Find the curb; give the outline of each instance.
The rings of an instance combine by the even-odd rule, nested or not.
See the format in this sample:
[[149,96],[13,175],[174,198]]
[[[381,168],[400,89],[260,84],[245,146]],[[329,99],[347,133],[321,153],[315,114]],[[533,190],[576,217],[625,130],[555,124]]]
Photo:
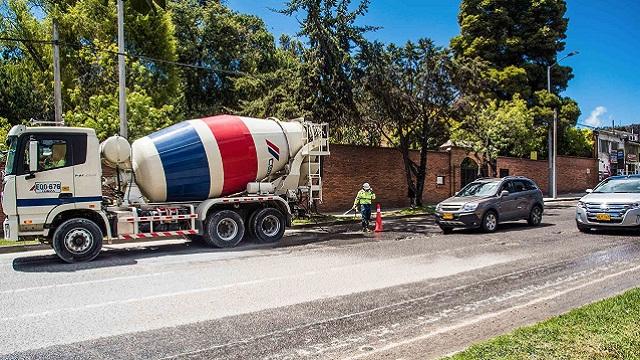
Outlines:
[[41,244],[34,244],[32,245],[24,245],[6,246],[0,247],[0,254],[17,253],[22,252],[51,249],[51,247],[47,245]]
[[[349,219],[351,220],[339,221],[321,222],[308,224],[294,225],[289,228],[292,229],[301,229],[317,227],[324,226],[329,226],[347,224],[355,224],[360,223],[361,219]],[[386,216],[382,215],[383,219],[388,219],[390,220],[417,217],[424,216],[432,216],[433,214],[426,213],[424,214],[396,215],[394,216]]]

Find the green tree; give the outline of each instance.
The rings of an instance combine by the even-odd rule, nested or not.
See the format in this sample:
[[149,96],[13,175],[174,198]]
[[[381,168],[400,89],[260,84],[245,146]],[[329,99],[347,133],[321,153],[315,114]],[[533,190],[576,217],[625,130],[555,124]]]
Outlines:
[[305,69],[301,61],[301,55],[303,51],[303,45],[299,41],[292,39],[288,36],[282,35],[280,41],[280,45],[276,51],[274,58],[274,70],[252,76],[244,76],[237,79],[235,85],[236,90],[245,95],[243,100],[240,100],[240,108],[239,113],[243,115],[261,118],[270,117],[277,117],[283,119],[299,118],[306,115],[297,96],[302,85],[301,76]]
[[553,120],[553,108],[558,109],[559,119],[558,135],[559,143],[558,148],[560,153],[567,151],[564,134],[576,125],[580,112],[576,102],[569,98],[562,98],[558,94],[566,89],[569,81],[573,76],[571,67],[558,65],[552,67],[552,95],[546,94],[547,85],[546,68],[556,62],[558,53],[565,50],[565,42],[568,20],[565,16],[567,8],[566,0],[524,0],[518,1],[496,0],[462,0],[458,20],[461,29],[460,34],[451,40],[451,46],[457,57],[480,58],[488,64],[487,74],[492,80],[489,96],[501,100],[508,101],[516,94],[526,101],[534,116],[534,125],[537,129],[534,135],[538,137],[541,145]]
[[[401,152],[405,169],[408,196],[412,205],[421,206],[427,166],[427,155],[429,150],[442,144],[446,130],[446,121],[449,117],[456,94],[451,77],[453,64],[447,51],[434,45],[430,39],[421,39],[417,43],[409,42],[403,47],[392,45],[386,47],[378,42],[366,47],[359,56],[361,70],[358,79],[358,100],[364,121],[362,125],[368,124],[369,128],[363,127],[363,131],[375,132],[382,135],[388,145],[395,147]],[[418,159],[414,158],[410,152],[414,149],[419,151]]]
[[327,122],[333,125],[333,134],[337,141],[341,139],[339,126],[360,124],[354,94],[352,77],[354,68],[354,60],[352,54],[365,43],[363,33],[377,29],[373,27],[356,25],[357,20],[368,12],[369,0],[360,0],[356,6],[351,6],[352,0],[289,0],[281,12],[285,15],[302,17],[300,35],[307,39],[307,45],[303,57],[305,70],[302,74],[302,84],[299,98],[303,103],[303,108],[309,113],[312,120]]
[[180,110],[188,117],[199,116],[226,111],[237,111],[242,107],[241,100],[250,101],[252,97],[257,97],[255,89],[262,85],[249,86],[250,78],[237,83],[238,78],[253,77],[275,72],[286,60],[282,59],[283,54],[277,52],[274,39],[261,19],[255,16],[240,14],[217,2],[200,2],[196,0],[177,0],[170,3],[177,44],[178,61],[195,65],[202,68],[184,67],[180,69],[183,81],[184,94]]
[[470,147],[477,155],[482,167],[487,166],[492,176],[497,176],[497,157],[507,152],[512,156],[523,157],[539,147],[538,138],[534,136],[533,121],[533,115],[527,107],[527,103],[517,95],[511,101],[491,100],[485,105],[480,103],[469,107],[466,115],[459,120],[451,120],[451,136],[452,140]]
[[[555,63],[557,54],[565,49],[565,42],[568,19],[564,17],[567,9],[565,0],[462,0],[458,20],[461,30],[460,34],[451,40],[451,46],[456,55],[472,58],[478,57],[490,63],[494,77],[497,81],[496,95],[503,100],[509,100],[515,93],[519,93],[525,100],[530,101],[535,90],[546,89],[546,66]],[[571,68],[566,66],[556,66],[553,70],[553,93],[557,93],[565,89],[572,76]]]

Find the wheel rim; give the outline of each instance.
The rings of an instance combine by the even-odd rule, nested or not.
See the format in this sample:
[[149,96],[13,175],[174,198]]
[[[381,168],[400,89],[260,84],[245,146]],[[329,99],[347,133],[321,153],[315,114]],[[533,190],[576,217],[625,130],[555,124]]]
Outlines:
[[93,235],[88,230],[81,228],[74,228],[65,235],[64,240],[65,248],[70,252],[76,254],[82,254],[88,251],[93,243]]
[[274,215],[267,215],[263,220],[261,226],[262,231],[266,236],[271,237],[276,236],[279,232],[281,227],[280,220]]
[[534,208],[533,211],[532,215],[532,219],[534,224],[539,224],[541,221],[541,212],[539,208]]
[[495,229],[497,225],[497,220],[496,216],[492,213],[490,213],[486,215],[485,224],[486,229],[490,231],[496,230]]
[[230,241],[234,239],[238,233],[238,225],[234,219],[226,218],[221,220],[218,224],[216,229],[217,233],[221,240],[226,241]]

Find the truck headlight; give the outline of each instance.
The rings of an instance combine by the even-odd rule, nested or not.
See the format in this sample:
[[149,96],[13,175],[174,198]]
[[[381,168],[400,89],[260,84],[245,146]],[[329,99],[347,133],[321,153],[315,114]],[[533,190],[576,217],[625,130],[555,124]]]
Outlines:
[[477,209],[478,205],[478,203],[468,203],[464,205],[462,210],[465,211],[473,211]]

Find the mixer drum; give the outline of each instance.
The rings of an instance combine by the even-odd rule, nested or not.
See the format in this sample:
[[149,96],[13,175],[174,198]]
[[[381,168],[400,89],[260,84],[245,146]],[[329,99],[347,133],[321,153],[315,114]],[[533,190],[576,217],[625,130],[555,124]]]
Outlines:
[[284,168],[292,155],[299,151],[304,144],[304,127],[299,122],[281,122],[270,119],[266,120],[225,115],[185,121],[151,134],[134,142],[132,148],[132,159],[136,182],[144,195],[152,202],[177,201],[197,201],[234,194],[245,190],[248,183],[262,180]]

